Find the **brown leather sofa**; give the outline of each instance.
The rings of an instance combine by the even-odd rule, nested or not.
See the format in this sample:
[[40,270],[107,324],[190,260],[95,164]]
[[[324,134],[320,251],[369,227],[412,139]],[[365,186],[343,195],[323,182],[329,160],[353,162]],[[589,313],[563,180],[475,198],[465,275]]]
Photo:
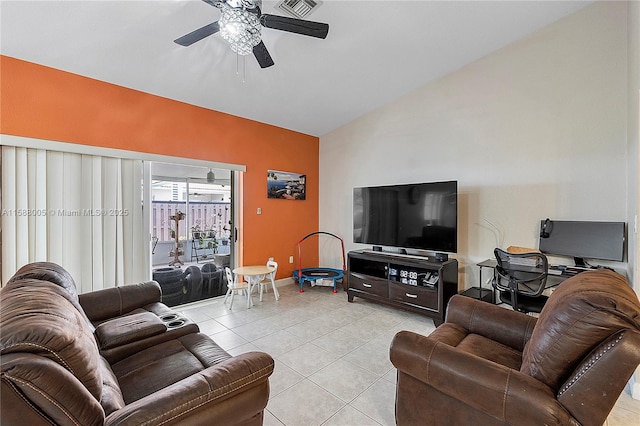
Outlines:
[[396,394],[396,421],[398,425],[506,425],[602,425],[640,361],[640,304],[636,295],[622,276],[613,272],[600,270],[582,273],[562,283],[552,294],[538,318],[459,295],[450,299],[445,322],[427,337],[403,330],[395,336],[390,349],[391,361],[398,370]]
[[223,424],[260,425],[269,394],[268,378],[273,371],[274,361],[267,353],[253,352],[232,357],[207,336],[198,332],[197,325],[159,303],[159,286],[155,283],[144,283],[79,295],[69,274],[58,266],[50,263],[35,263],[22,268],[1,290],[0,329],[1,398],[0,425],[92,425]]
[[124,358],[156,344],[189,334],[199,332],[198,326],[191,320],[161,303],[162,295],[158,282],[152,281],[106,289],[78,295],[74,280],[65,268],[50,262],[37,262],[26,265],[17,271],[8,283],[32,279],[54,283],[68,292],[75,307],[87,320],[97,339],[98,347],[102,356],[110,363],[114,363]]

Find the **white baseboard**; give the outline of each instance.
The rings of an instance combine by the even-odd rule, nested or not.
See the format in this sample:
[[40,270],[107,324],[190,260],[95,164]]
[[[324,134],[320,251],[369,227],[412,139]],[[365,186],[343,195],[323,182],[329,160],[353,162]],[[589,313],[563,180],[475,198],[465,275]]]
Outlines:
[[296,284],[296,282],[293,277],[289,277],[287,278],[279,279],[275,280],[276,287],[282,287],[287,285]]

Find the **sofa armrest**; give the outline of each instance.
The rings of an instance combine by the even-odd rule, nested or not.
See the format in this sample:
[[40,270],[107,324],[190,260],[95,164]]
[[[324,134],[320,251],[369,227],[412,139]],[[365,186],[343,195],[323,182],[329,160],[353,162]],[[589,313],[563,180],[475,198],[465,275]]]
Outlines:
[[115,425],[134,424],[138,425],[171,424],[207,424],[215,417],[215,424],[237,424],[249,419],[262,412],[266,406],[269,396],[268,377],[273,373],[274,361],[270,355],[262,352],[249,352],[229,359],[186,378],[172,385],[138,400],[113,413],[106,418],[105,425]]
[[166,332],[168,327],[159,317],[149,311],[115,318],[106,321],[97,326],[95,330],[95,336],[101,351],[121,346],[145,339]]
[[[640,362],[640,333],[632,330],[624,330],[614,334],[598,346],[577,366],[572,374],[561,386],[558,393],[558,400],[579,420],[584,424],[603,424],[627,383]],[[598,398],[589,399],[588,404],[585,400],[585,395],[589,395],[595,388],[598,392]]]
[[140,308],[153,303],[160,302],[162,296],[161,289],[158,283],[154,281],[149,281],[135,284],[127,285],[80,294],[79,299],[80,304],[89,319],[93,322],[100,321],[125,314],[135,309]]
[[[520,372],[465,352],[443,343],[409,331],[400,331],[393,339],[390,350],[391,363],[400,371],[397,387],[403,386],[402,374],[407,374],[439,392],[457,400],[470,407],[508,424],[523,424],[523,419],[527,419],[526,424],[575,424],[570,415],[555,398],[554,392],[546,385]],[[423,396],[415,394],[416,399]]]
[[102,424],[104,412],[100,404],[81,381],[67,368],[57,361],[38,354],[18,352],[0,355],[1,378],[0,383],[0,395],[2,399],[2,408],[0,412],[0,425],[37,425],[66,424],[95,425]]
[[447,310],[446,321],[459,325],[471,333],[480,335],[523,352],[526,343],[530,338],[537,321],[536,317],[530,316],[523,313],[506,309],[496,305],[460,295],[455,295],[450,299]]

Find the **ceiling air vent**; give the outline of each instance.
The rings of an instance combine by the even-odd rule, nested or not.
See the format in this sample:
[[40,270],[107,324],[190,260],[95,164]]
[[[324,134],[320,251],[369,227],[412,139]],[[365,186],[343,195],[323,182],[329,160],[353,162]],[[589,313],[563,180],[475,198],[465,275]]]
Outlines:
[[296,18],[304,18],[321,5],[322,3],[321,1],[313,0],[281,0],[276,6],[276,8],[281,10]]

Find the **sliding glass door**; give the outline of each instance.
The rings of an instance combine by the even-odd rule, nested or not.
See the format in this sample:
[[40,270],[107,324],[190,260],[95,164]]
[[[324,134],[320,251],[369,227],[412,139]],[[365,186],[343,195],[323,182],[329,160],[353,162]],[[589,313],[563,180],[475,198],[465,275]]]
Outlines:
[[163,301],[170,306],[193,302],[222,295],[227,291],[224,267],[232,266],[234,249],[234,228],[232,194],[232,172],[228,170],[209,170],[199,167],[152,162],[150,227],[152,244],[153,279],[159,282],[163,290]]

